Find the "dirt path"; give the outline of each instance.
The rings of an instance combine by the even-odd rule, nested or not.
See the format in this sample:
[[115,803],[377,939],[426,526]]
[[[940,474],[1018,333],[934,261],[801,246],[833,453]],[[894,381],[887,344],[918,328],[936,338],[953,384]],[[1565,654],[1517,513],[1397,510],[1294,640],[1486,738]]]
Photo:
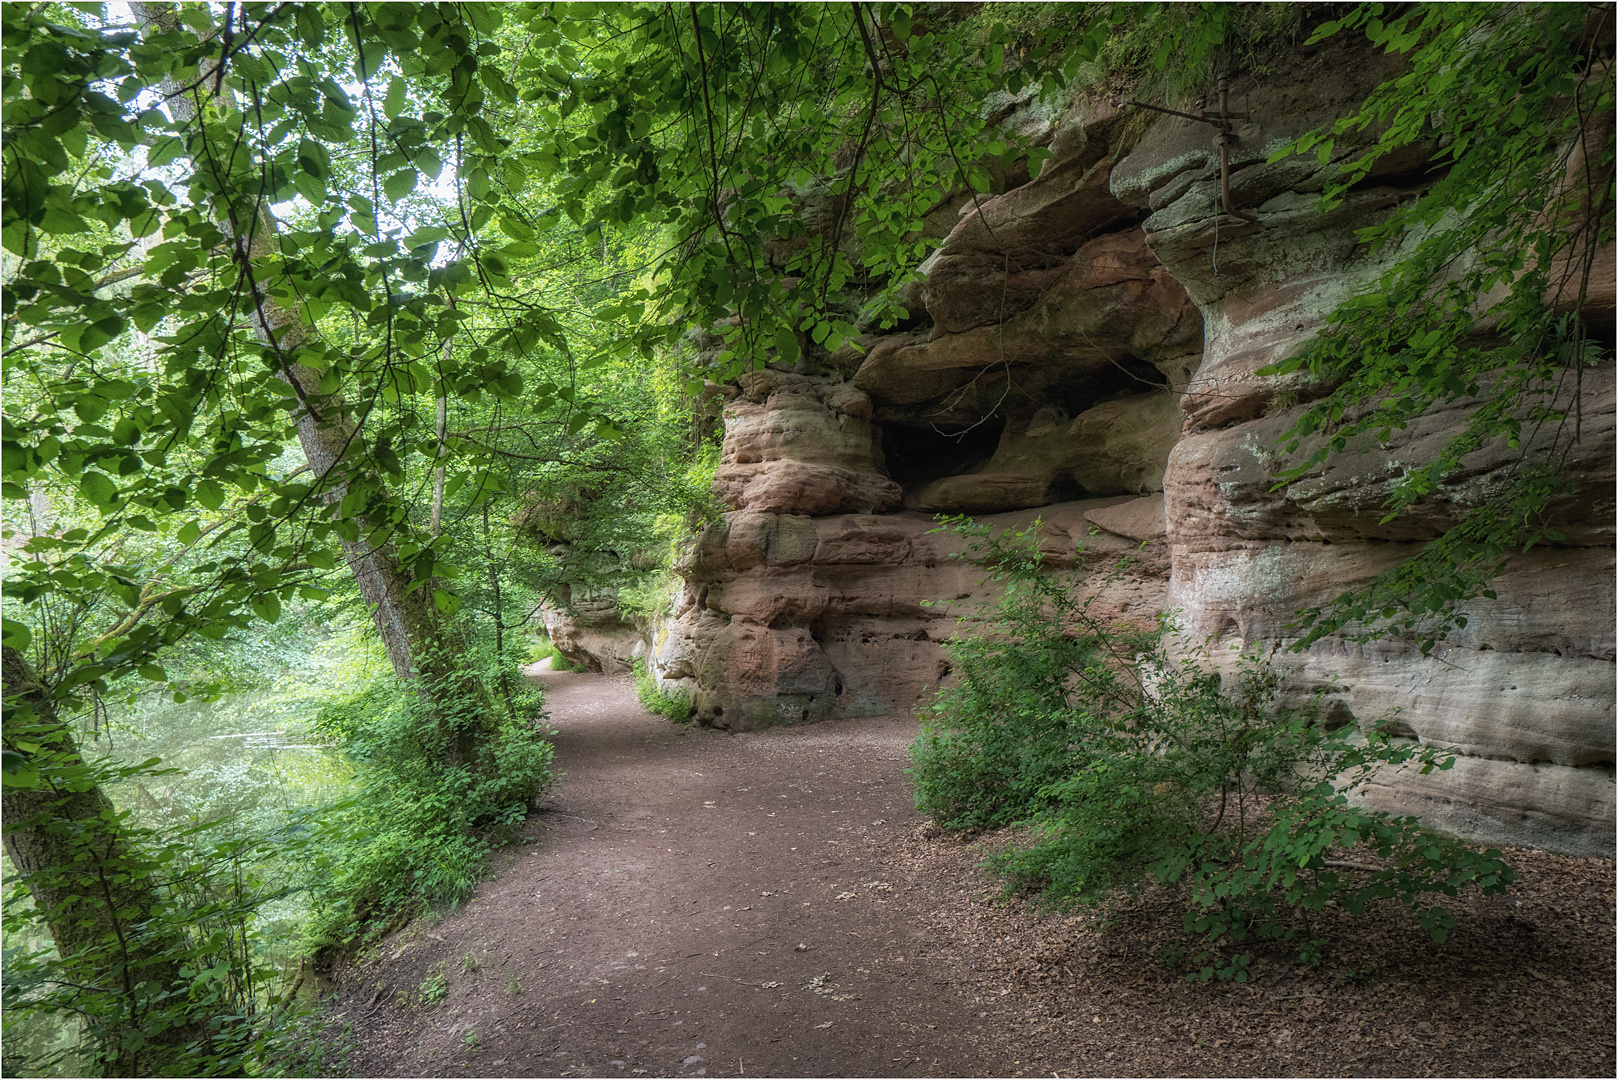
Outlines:
[[[464,910],[435,926],[414,927],[389,944],[381,970],[351,972],[348,995],[358,1006],[375,997],[353,1068],[361,1075],[769,1075],[780,1076],[979,1075],[1004,1071],[960,1038],[972,1014],[957,988],[935,973],[923,910],[929,893],[890,858],[897,840],[920,825],[902,774],[915,721],[886,720],[737,734],[680,729],[647,713],[637,704],[628,678],[545,672],[559,769],[565,774],[556,797],[529,822],[533,843],[515,850]],[[419,1007],[421,985],[441,963],[448,997],[437,1007]]]
[[641,710],[627,678],[544,672],[562,781],[556,797],[528,820],[528,841],[503,854],[469,906],[438,922],[419,921],[346,970],[331,1009],[356,1029],[350,1072],[367,1076],[1071,1076],[1424,1075],[1613,1076],[1615,1069],[1614,862],[1508,850],[1522,880],[1506,895],[1452,902],[1461,924],[1442,948],[1427,942],[1408,913],[1392,909],[1363,920],[1323,913],[1315,927],[1335,941],[1324,966],[1298,970],[1281,950],[1258,954],[1248,985],[1192,983],[1160,957],[1186,944],[1174,890],[1152,889],[1099,922],[996,901],[997,885],[976,864],[1011,833],[966,840],[940,835],[913,811],[904,771],[913,720],[857,721],[734,735],[677,728]]

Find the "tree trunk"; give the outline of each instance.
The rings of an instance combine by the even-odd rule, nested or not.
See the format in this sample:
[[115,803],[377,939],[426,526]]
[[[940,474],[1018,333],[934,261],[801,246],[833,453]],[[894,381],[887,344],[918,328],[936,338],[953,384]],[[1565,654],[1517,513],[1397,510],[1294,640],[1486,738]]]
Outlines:
[[[360,519],[361,535],[357,541],[342,543],[346,561],[369,608],[396,675],[406,681],[419,672],[437,684],[452,685],[466,681],[455,665],[427,586],[413,589],[414,576],[399,566],[389,541],[376,537],[378,523]],[[311,336],[313,329],[298,310],[284,308],[271,299],[254,274],[254,268],[276,253],[275,224],[266,207],[256,203],[252,207],[216,206],[219,222],[234,245],[241,271],[246,277],[253,308],[252,316],[259,339],[284,357]],[[354,423],[343,415],[341,398],[319,394],[320,373],[286,359],[276,374],[293,388],[299,404],[294,416],[305,459],[321,483],[328,479],[358,435]],[[195,118],[200,100],[214,93],[212,81],[206,77],[217,62],[208,60],[184,89],[170,76],[160,89],[177,120]],[[142,27],[168,31],[179,25],[174,4],[136,2],[131,6]],[[342,484],[325,495],[327,506],[339,502],[347,489]]]
[[[46,688],[17,649],[0,646],[0,672],[5,684],[4,727],[8,777],[3,790],[4,850],[19,874],[54,941],[69,980],[109,996],[121,996],[124,1011],[92,1024],[93,1037],[111,1056],[102,1061],[107,1075],[143,1075],[165,1072],[179,1050],[204,1034],[202,1024],[188,1015],[182,1023],[156,1030],[152,1012],[185,1000],[189,982],[182,977],[179,958],[190,948],[182,927],[151,918],[165,907],[161,884],[154,880],[152,866],[126,837],[109,801],[99,786],[84,784],[87,774],[71,731],[58,718]],[[144,1034],[146,1046],[128,1037],[131,1028]]]
[[[487,718],[466,722],[467,715],[487,712],[488,696],[477,675],[460,663],[465,652],[456,635],[433,605],[431,582],[419,582],[397,561],[384,524],[359,517],[360,538],[342,543],[346,561],[369,609],[396,676],[409,682],[419,676],[418,693],[433,714],[450,763],[465,764],[473,759],[487,727]],[[359,433],[337,396],[319,394],[320,373],[292,361],[289,354],[315,332],[300,310],[284,308],[273,300],[254,273],[277,253],[275,221],[261,201],[245,206],[230,204],[215,207],[218,222],[231,240],[251,301],[256,335],[281,358],[277,375],[292,388],[299,403],[294,412],[301,447],[314,474],[324,483],[338,467]],[[209,59],[184,86],[167,76],[160,89],[177,120],[193,120],[203,100],[214,93],[230,93],[208,76],[218,63]],[[179,25],[175,4],[138,2],[131,5],[142,26],[168,31]],[[342,482],[323,496],[327,506],[340,502],[347,488]]]

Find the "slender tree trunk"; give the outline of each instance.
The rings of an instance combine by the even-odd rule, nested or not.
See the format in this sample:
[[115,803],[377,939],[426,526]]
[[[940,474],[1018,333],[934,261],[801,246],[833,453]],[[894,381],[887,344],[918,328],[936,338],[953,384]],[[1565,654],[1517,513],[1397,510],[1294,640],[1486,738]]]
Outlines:
[[[434,469],[429,532],[434,539],[440,534],[445,484],[446,470],[443,461],[446,448],[447,432],[447,390],[441,369],[438,384],[438,395],[435,402],[436,422],[435,432],[438,461]],[[441,350],[441,362],[447,362],[450,358],[454,339],[448,336],[443,343]],[[455,301],[450,297],[447,304],[453,310]]]
[[[430,535],[436,538],[440,533],[441,527],[446,468],[441,461],[434,469],[432,498],[429,529]],[[447,400],[440,387],[440,395],[436,400],[436,433],[438,455],[442,458],[446,438],[447,416]]]
[[[420,672],[451,684],[460,682],[428,588],[415,587],[415,578],[398,564],[391,546],[375,522],[362,520],[359,540],[343,543],[344,556],[371,613],[396,675],[405,680]],[[220,223],[235,246],[241,272],[247,276],[256,333],[280,355],[287,356],[315,332],[300,310],[284,308],[273,300],[253,272],[276,253],[275,224],[266,207],[257,205],[216,207]],[[356,425],[344,415],[342,400],[319,393],[320,373],[286,359],[277,374],[292,387],[299,402],[295,416],[300,443],[309,466],[321,481],[327,481],[357,438]],[[181,89],[172,77],[165,79],[162,91],[177,120],[195,118],[199,101],[215,93],[214,82],[206,77],[215,62],[205,62],[189,89]],[[131,5],[143,27],[167,31],[177,26],[178,15],[174,4],[138,2]],[[328,506],[341,500],[346,488],[341,484],[325,496]]]
[[500,690],[510,719],[515,723],[516,713],[509,686],[504,654],[504,638],[503,607],[499,573],[496,566],[491,541],[488,508],[486,503],[482,509],[483,535],[486,559],[492,592],[494,626],[495,630],[496,660],[498,665]]

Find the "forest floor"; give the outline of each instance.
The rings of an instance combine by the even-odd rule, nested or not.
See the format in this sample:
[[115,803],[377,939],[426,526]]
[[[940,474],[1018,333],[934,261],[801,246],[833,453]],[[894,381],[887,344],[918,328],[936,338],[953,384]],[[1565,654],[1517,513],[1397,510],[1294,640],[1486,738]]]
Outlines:
[[1507,895],[1452,903],[1461,923],[1445,945],[1434,947],[1404,913],[1316,924],[1335,944],[1321,968],[1294,969],[1281,953],[1259,959],[1248,985],[1192,983],[1158,958],[1185,940],[1170,892],[1150,893],[1112,913],[1108,924],[1000,900],[998,883],[977,864],[1015,835],[944,836],[913,809],[905,768],[915,720],[859,720],[736,735],[674,726],[642,710],[627,677],[544,672],[561,782],[464,908],[435,921],[422,918],[345,967],[329,1007],[355,1041],[344,1070],[359,1076],[766,1076],[1401,1075],[1613,1076],[1615,1072],[1614,862],[1516,850],[1506,853],[1522,878]]

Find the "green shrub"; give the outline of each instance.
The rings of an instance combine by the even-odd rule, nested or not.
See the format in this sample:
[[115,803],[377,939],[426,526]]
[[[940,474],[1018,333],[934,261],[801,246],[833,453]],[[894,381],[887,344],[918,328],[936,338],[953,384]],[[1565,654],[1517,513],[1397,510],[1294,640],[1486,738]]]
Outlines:
[[555,671],[568,672],[583,672],[589,669],[583,665],[576,665],[569,661],[553,643],[547,639],[536,649],[531,663],[538,663],[549,659],[551,663],[551,669]]
[[663,565],[650,571],[636,574],[626,574],[616,593],[619,609],[626,619],[656,620],[670,615],[678,597],[682,579],[672,570]]
[[[544,736],[538,690],[526,679],[498,723],[489,719],[503,712],[492,702],[461,699],[397,681],[390,673],[378,673],[364,691],[326,706],[314,720],[317,732],[339,745],[356,769],[356,794],[326,812],[318,866],[309,867],[313,904],[305,939],[311,947],[354,944],[413,906],[456,907],[466,899],[481,874],[487,852],[508,838],[524,819],[531,805],[552,788],[552,748]],[[478,724],[482,733],[469,760],[457,760],[462,730]]]
[[418,988],[418,1003],[423,1006],[434,1006],[442,1003],[448,997],[448,984],[444,969],[446,964],[440,960],[430,968],[427,976]]
[[[37,817],[6,821],[6,829],[41,828],[69,837],[74,852],[60,864],[20,873],[7,862],[3,906],[5,1075],[241,1075],[260,1060],[282,1054],[308,1018],[308,1010],[281,992],[279,971],[255,932],[264,908],[294,891],[276,879],[286,857],[305,845],[307,829],[297,814],[283,828],[252,834],[210,822],[163,830],[133,825],[130,814],[109,805],[95,828],[60,811],[64,799]],[[105,787],[116,781],[166,776],[154,760],[130,766],[79,759],[77,753],[50,752],[48,748],[29,759],[29,769],[6,771],[7,788],[42,785],[59,793]],[[50,913],[37,907],[29,890],[41,890],[78,920],[80,950],[65,957],[51,944]],[[7,732],[11,739],[49,738],[46,727],[18,723]]]
[[1305,962],[1316,961],[1324,944],[1309,928],[1308,914],[1332,903],[1357,916],[1382,897],[1407,906],[1439,943],[1455,920],[1437,901],[1470,886],[1495,894],[1516,878],[1494,850],[1479,853],[1418,823],[1356,806],[1349,797],[1378,770],[1411,766],[1425,772],[1452,767],[1454,757],[1434,748],[1391,739],[1382,729],[1328,731],[1315,715],[1276,708],[1277,678],[1260,657],[1243,656],[1239,674],[1224,684],[1201,650],[1186,646],[1167,618],[1148,633],[1101,624],[1073,585],[1043,569],[1036,531],[995,534],[962,518],[945,524],[974,538],[970,553],[1005,585],[989,635],[960,641],[954,648],[959,685],[939,695],[912,753],[918,807],[952,830],[1031,824],[1035,842],[992,859],[1013,888],[1030,887],[1050,906],[1094,905],[1145,882],[1186,883],[1190,900],[1183,927],[1205,939],[1198,975],[1245,981],[1250,954],[1237,947],[1252,938],[1291,942]]
[[648,711],[677,723],[688,723],[694,711],[694,706],[691,694],[683,689],[677,689],[671,693],[662,692],[651,674],[644,658],[638,657],[631,661],[637,698]]

